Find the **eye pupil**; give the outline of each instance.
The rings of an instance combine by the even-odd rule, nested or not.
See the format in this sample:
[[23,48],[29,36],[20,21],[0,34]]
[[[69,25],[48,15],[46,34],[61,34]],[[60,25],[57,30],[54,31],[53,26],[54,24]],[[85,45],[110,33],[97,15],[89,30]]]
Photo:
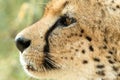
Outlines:
[[60,21],[60,24],[63,26],[68,26],[67,22],[67,18],[69,17],[62,17]]
[[61,25],[64,27],[66,27],[70,25],[71,24],[76,22],[76,19],[68,17],[69,16],[64,16],[60,18],[59,23]]

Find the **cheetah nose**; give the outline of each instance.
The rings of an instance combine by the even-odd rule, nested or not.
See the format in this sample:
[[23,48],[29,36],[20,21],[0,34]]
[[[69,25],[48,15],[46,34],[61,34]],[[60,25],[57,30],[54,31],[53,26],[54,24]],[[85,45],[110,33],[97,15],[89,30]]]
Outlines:
[[31,40],[21,37],[19,37],[15,39],[16,45],[19,51],[20,50],[22,52],[27,48],[30,46],[31,42]]

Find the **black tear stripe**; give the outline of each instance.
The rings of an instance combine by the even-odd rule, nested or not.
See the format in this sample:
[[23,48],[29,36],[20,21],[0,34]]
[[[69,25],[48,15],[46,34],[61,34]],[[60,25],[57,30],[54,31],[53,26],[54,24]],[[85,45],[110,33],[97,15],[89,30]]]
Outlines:
[[56,23],[46,32],[45,37],[46,44],[45,44],[43,52],[46,54],[48,54],[50,52],[49,45],[49,40],[48,40],[50,35],[55,28],[57,27],[57,23]]
[[44,58],[42,62],[43,62],[43,65],[47,71],[48,70],[56,69],[59,68],[55,65],[55,61],[51,59],[51,57],[49,53],[50,52],[49,43],[49,37],[50,35],[57,26],[58,25],[57,22],[46,32],[45,37],[46,44],[45,44],[43,52],[44,52]]

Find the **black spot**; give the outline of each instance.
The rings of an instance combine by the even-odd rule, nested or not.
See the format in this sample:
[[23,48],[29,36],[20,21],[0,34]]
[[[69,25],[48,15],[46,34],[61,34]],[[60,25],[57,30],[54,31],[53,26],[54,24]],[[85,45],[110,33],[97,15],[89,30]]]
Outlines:
[[81,37],[82,37],[82,34],[78,35]]
[[81,29],[81,33],[84,33],[84,31],[85,30]]
[[118,68],[114,66],[113,67],[112,66],[113,70],[117,72],[118,70]]
[[71,36],[67,36],[67,38],[71,38]]
[[90,38],[92,37],[87,36],[86,35],[86,39],[89,41],[93,40]]
[[61,59],[66,59],[67,60],[69,58],[65,57],[61,57]]
[[87,64],[89,62],[87,60],[83,60],[83,64]]
[[102,4],[100,2],[96,3],[100,6],[102,6]]
[[107,46],[105,45],[104,44],[103,49],[107,49]]
[[85,54],[85,50],[82,50],[82,53]]
[[43,37],[44,36],[39,37],[42,39]]
[[102,71],[98,71],[95,73],[101,76],[105,76],[105,74],[103,70]]
[[94,51],[94,47],[93,49],[92,45],[90,45],[89,48],[90,51]]
[[69,58],[65,57],[66,60]]
[[108,60],[108,61],[110,64],[114,64],[115,62],[111,60]]
[[94,61],[99,62],[100,62],[100,59],[98,58],[93,58]]
[[113,54],[113,52],[111,51],[107,52],[110,54]]
[[75,58],[71,57],[71,61],[72,60]]
[[102,21],[100,20],[98,20],[98,22],[100,25]]
[[118,6],[117,4],[116,8],[120,8],[119,4]]
[[78,34],[76,33],[73,35],[78,36]]
[[75,49],[76,52],[80,51],[78,50],[80,49]]
[[116,11],[116,9],[114,8],[111,9],[114,11]]
[[84,43],[85,42],[81,42],[82,46]]
[[110,59],[112,57],[110,56],[106,56],[107,59]]
[[105,38],[104,41],[105,43],[109,43],[108,42]]
[[74,36],[74,33],[71,33],[71,36]]
[[115,59],[114,57],[114,61],[118,61]]
[[63,57],[60,58],[63,59]]
[[98,65],[95,67],[100,68],[104,68],[106,66],[102,65]]

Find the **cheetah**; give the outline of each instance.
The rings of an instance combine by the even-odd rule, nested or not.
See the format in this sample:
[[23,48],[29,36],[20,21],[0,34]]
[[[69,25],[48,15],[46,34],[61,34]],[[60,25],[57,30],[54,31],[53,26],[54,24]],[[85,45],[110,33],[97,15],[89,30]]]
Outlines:
[[20,61],[22,65],[25,72],[30,76],[34,78],[40,79],[55,80],[120,80],[120,0],[50,0],[46,6],[43,17],[40,20],[29,27],[26,28],[22,31],[16,36],[15,41],[17,47],[20,53]]

